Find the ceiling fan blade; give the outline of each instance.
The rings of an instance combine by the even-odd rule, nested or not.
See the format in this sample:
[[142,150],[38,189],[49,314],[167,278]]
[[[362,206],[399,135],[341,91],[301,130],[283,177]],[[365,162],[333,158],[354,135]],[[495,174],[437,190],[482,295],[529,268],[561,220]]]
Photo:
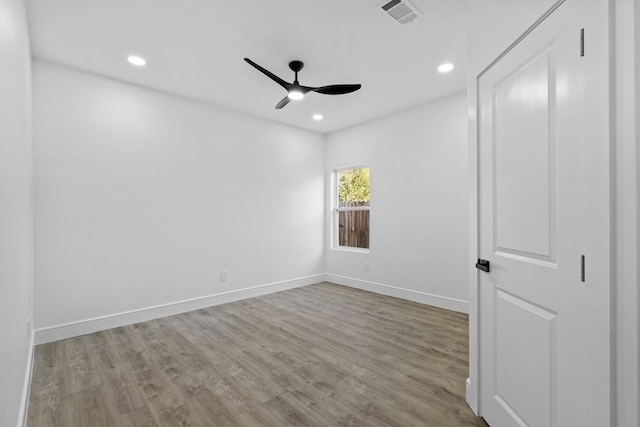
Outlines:
[[318,93],[330,95],[337,95],[350,93],[358,90],[361,88],[361,84],[343,84],[339,85],[332,85],[315,88],[304,87],[304,88]]
[[278,103],[275,108],[277,109],[281,109],[288,104],[291,100],[287,95],[279,102]]
[[285,81],[281,78],[257,64],[248,58],[244,58],[244,60],[255,68],[257,69],[277,83],[283,87],[288,90],[291,85],[291,84]]

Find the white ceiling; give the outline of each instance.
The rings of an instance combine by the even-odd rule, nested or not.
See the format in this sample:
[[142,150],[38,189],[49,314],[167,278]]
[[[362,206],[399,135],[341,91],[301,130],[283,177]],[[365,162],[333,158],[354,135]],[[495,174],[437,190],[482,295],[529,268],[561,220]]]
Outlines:
[[[383,3],[376,0],[87,0],[29,0],[28,5],[32,47],[34,56],[125,81],[211,103],[301,128],[327,133],[464,90],[466,83],[466,42],[464,0],[410,0],[423,13],[412,24],[400,25],[380,8]],[[289,61],[297,59],[306,63],[299,75],[300,84],[311,86],[352,83],[362,83],[362,89],[351,94],[332,96],[310,93],[302,101],[292,102],[280,111],[273,108],[286,94],[285,90],[242,60],[248,57],[287,81],[293,81],[293,74],[288,67]],[[149,62],[145,68],[134,68],[125,60],[130,53],[142,56]],[[445,75],[437,73],[437,65],[451,61],[457,68]],[[325,119],[319,123],[311,119],[314,113],[322,113]]]

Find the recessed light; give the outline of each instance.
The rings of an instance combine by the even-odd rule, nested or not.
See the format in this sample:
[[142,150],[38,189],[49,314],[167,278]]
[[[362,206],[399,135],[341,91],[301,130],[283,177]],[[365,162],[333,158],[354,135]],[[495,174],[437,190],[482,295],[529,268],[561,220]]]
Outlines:
[[314,116],[313,114],[313,119],[317,121],[319,121],[323,119],[323,115],[321,114],[315,114]]
[[447,63],[443,64],[438,67],[438,71],[441,73],[446,73],[451,71],[454,67],[454,65],[450,63]]
[[146,65],[146,60],[143,58],[139,56],[134,55],[130,55],[127,59],[129,63],[136,66],[141,67]]

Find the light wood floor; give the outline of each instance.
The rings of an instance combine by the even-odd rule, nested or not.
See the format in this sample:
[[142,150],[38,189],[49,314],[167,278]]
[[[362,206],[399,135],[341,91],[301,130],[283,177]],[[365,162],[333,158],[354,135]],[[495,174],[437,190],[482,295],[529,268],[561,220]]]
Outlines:
[[326,283],[314,285],[52,343],[37,346],[27,426],[278,426],[486,426],[483,420],[474,416],[466,404],[464,396],[468,362],[468,321],[466,315]]

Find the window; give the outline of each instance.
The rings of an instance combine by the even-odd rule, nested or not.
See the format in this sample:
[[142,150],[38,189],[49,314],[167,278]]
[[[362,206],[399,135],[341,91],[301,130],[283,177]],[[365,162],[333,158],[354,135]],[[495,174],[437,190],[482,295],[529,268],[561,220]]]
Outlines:
[[370,188],[370,171],[368,166],[356,168],[339,170],[335,171],[334,219],[334,248],[352,248],[369,249]]

